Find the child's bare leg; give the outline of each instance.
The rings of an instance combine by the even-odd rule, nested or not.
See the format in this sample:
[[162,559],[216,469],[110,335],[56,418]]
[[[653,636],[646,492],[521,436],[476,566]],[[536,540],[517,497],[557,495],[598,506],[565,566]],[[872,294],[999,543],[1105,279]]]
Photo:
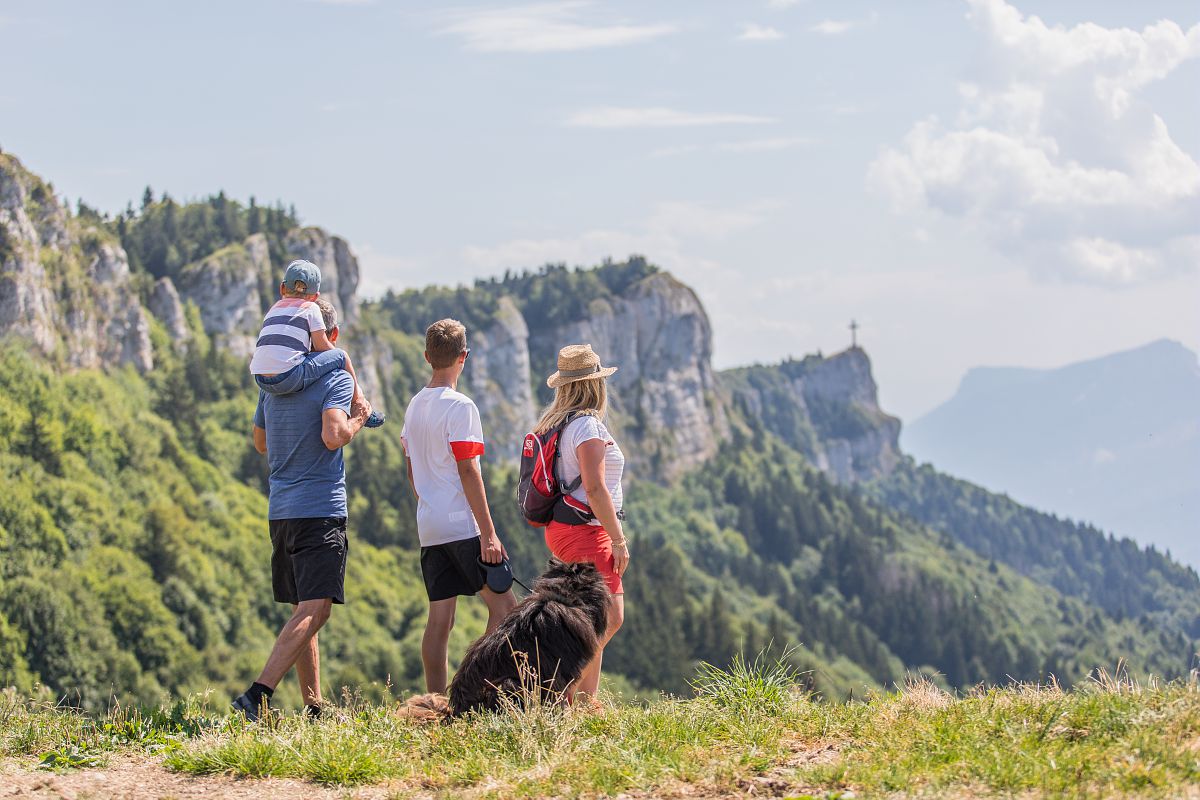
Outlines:
[[349,373],[354,380],[354,390],[352,403],[359,403],[365,398],[358,379],[353,367],[352,361],[350,356],[347,352],[345,355],[344,367],[345,371]]

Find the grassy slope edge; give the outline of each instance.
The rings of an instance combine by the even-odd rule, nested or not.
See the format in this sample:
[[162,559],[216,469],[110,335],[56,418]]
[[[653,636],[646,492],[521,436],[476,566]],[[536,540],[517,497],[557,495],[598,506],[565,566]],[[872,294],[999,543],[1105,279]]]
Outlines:
[[31,768],[38,758],[47,769],[100,768],[123,756],[151,753],[172,769],[199,775],[291,778],[344,787],[385,783],[390,792],[433,794],[442,797],[657,796],[721,796],[767,791],[773,796],[942,797],[1177,797],[1193,795],[1200,776],[1200,693],[1195,681],[1140,685],[1126,679],[1089,682],[1071,691],[1023,685],[977,690],[956,698],[924,681],[841,705],[814,703],[792,683],[795,675],[785,667],[736,662],[730,670],[702,669],[692,699],[662,698],[644,705],[607,701],[599,714],[542,706],[468,717],[446,725],[421,725],[396,717],[391,708],[352,700],[314,724],[292,714],[271,725],[248,726],[235,719],[212,716],[198,697],[145,716],[119,709],[97,719],[7,696],[0,705],[0,754],[18,771]]

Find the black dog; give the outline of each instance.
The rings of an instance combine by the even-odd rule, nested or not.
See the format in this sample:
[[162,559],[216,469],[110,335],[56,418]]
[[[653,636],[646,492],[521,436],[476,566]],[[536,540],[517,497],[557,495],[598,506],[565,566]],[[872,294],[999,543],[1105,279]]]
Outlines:
[[472,710],[496,710],[502,707],[502,697],[521,705],[527,700],[555,703],[594,657],[607,626],[610,593],[602,577],[591,563],[566,563],[551,558],[548,569],[533,584],[531,594],[519,603],[491,633],[486,634],[470,646],[449,688],[449,701],[435,694],[409,698],[400,714],[417,719],[434,719],[464,714]]

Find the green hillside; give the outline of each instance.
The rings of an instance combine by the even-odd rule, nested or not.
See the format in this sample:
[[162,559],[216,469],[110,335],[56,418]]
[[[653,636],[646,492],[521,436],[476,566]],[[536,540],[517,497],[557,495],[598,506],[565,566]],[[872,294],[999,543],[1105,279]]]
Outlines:
[[[794,431],[734,410],[733,434],[716,456],[671,485],[631,480],[627,498],[634,558],[628,581],[628,620],[606,656],[606,668],[633,687],[684,692],[698,661],[725,665],[738,651],[785,650],[809,686],[830,697],[890,684],[919,669],[948,687],[1055,675],[1069,683],[1125,657],[1135,671],[1183,675],[1195,650],[1196,575],[1156,556],[1114,557],[1126,545],[1051,524],[1056,548],[1072,553],[1063,566],[1016,535],[1027,511],[989,502],[967,485],[938,482],[935,490],[902,473],[872,496],[834,485],[807,460],[806,438],[843,430],[847,411],[829,407],[815,423]],[[249,445],[249,422],[255,394],[244,364],[205,336],[195,307],[189,307],[190,341],[180,346],[153,322],[154,371],[64,371],[51,359],[35,359],[18,338],[0,348],[0,683],[27,689],[38,681],[71,702],[96,709],[115,697],[143,703],[209,686],[228,692],[255,673],[288,609],[270,601],[264,463]],[[394,419],[380,431],[366,431],[348,448],[351,536],[348,600],[321,636],[326,683],[378,696],[420,686],[419,638],[426,608],[417,565],[413,499],[404,478],[398,410],[426,379],[418,332],[430,318],[452,314],[481,326],[501,295],[515,296],[529,319],[533,358],[544,361],[557,343],[536,337],[579,297],[613,297],[657,271],[638,259],[586,271],[554,267],[477,284],[473,289],[432,289],[392,295],[363,307],[349,346],[371,339],[391,355],[387,394]],[[69,225],[94,227],[124,244],[141,287],[237,240],[255,227],[277,241],[295,216],[215,197],[192,205],[149,196],[142,210],[106,220],[82,206]],[[486,473],[497,521],[520,577],[532,578],[547,556],[539,535],[517,518],[512,467],[488,463]],[[481,629],[480,604],[466,603],[450,650],[458,654]],[[1127,584],[1143,584],[1129,605],[1114,604],[1105,586],[1119,569]],[[973,515],[923,515],[922,508],[965,505]]]

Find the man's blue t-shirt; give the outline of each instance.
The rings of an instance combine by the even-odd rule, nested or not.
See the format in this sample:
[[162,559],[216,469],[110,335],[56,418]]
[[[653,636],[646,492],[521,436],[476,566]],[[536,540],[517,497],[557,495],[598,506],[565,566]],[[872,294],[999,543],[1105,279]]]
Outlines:
[[337,370],[320,379],[303,391],[287,395],[271,395],[261,391],[253,424],[266,430],[268,463],[270,467],[269,519],[347,517],[344,459],[341,450],[329,451],[322,439],[322,415],[328,409],[341,409],[349,415],[355,382],[346,371]]

